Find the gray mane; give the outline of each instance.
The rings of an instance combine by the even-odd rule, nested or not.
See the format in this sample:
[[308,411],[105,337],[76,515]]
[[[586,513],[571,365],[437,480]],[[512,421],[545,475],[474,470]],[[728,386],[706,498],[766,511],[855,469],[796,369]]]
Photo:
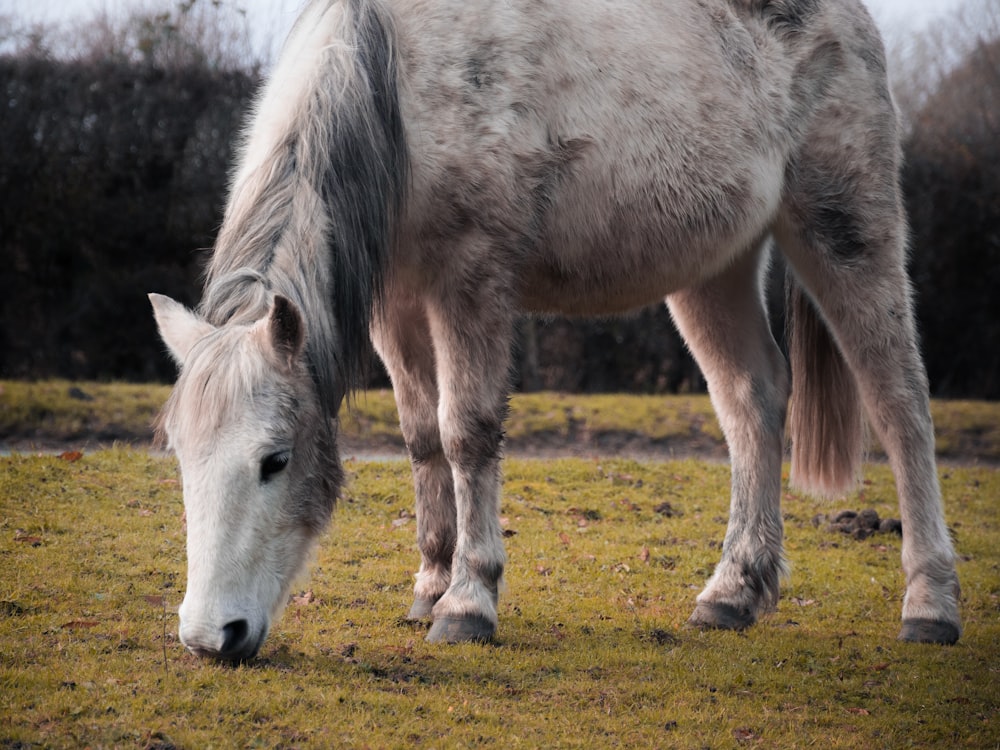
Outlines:
[[286,53],[295,53],[296,42],[310,42],[309,13],[321,17],[341,12],[340,38],[317,44],[318,69],[299,69],[280,63],[271,87],[301,87],[294,95],[301,104],[279,130],[269,121],[284,114],[269,111],[268,90],[263,91],[243,148],[243,162],[256,163],[249,172],[240,166],[207,274],[206,291],[199,310],[210,323],[248,322],[262,316],[274,293],[282,294],[298,305],[308,325],[307,352],[322,399],[335,410],[343,393],[362,385],[370,355],[369,325],[374,307],[380,303],[396,218],[401,208],[408,169],[407,147],[399,105],[393,28],[388,14],[379,0],[344,0],[340,3],[316,0],[286,42]]

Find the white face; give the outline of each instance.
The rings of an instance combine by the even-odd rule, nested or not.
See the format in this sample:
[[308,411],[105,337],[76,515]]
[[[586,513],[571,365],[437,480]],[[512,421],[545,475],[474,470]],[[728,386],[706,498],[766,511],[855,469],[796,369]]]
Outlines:
[[291,492],[294,435],[272,439],[260,426],[266,423],[251,405],[246,415],[208,439],[198,435],[191,442],[172,436],[182,472],[184,500],[188,531],[187,542],[188,562],[187,589],[180,611],[180,639],[190,650],[208,655],[235,654],[243,659],[255,653],[269,631],[270,622],[280,614],[292,583],[308,556],[313,534],[285,506]]
[[[188,577],[185,597],[179,611],[181,642],[194,653],[233,661],[254,657],[288,598],[289,588],[306,563],[316,537],[328,519],[339,483],[339,466],[329,430],[317,416],[314,389],[301,359],[301,322],[293,308],[276,306],[258,323],[214,328],[172,300],[158,297],[152,301],[161,333],[181,365],[181,374],[164,414],[164,425],[181,467],[187,526]],[[322,463],[332,461],[336,471],[323,470]]]

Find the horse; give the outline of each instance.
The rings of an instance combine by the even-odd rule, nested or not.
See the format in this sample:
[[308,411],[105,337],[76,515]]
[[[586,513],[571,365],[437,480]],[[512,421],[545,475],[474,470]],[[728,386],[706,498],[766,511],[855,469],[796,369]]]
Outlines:
[[[337,449],[338,410],[364,382],[367,361],[377,352],[390,375],[413,476],[420,562],[408,618],[429,623],[431,643],[493,640],[505,557],[499,516],[502,454],[516,320],[523,314],[614,315],[664,301],[704,376],[728,446],[732,476],[729,518],[720,560],[696,601],[689,623],[699,628],[746,629],[776,607],[785,570],[780,502],[787,421],[794,486],[825,497],[845,492],[860,478],[866,416],[892,464],[900,503],[905,584],[900,640],[952,644],[960,637],[959,585],[936,472],[928,382],[918,347],[905,262],[908,230],[899,189],[899,129],[879,33],[859,0],[428,0],[311,0],[296,22],[248,120],[199,306],[195,311],[162,295],[150,295],[157,327],[180,372],[157,426],[179,461],[187,523],[187,587],[179,613],[181,642],[195,655],[236,661],[255,657],[331,515],[344,480]],[[787,264],[788,358],[772,336],[761,287],[775,251]]]

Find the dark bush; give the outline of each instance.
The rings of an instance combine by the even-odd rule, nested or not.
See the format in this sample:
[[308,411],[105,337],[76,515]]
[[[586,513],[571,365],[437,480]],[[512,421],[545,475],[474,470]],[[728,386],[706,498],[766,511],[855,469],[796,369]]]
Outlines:
[[26,58],[0,58],[0,89],[5,107],[0,144],[0,247],[4,271],[0,283],[4,326],[0,332],[0,371],[6,377],[54,375],[77,378],[163,379],[174,373],[154,332],[145,293],[156,290],[189,302],[196,301],[201,249],[210,247],[220,218],[231,147],[244,109],[257,82],[242,72],[219,72],[197,67],[164,70],[105,60],[92,63]]
[[906,145],[907,159],[904,183],[913,232],[911,270],[917,294],[918,316],[933,390],[939,395],[1000,398],[1000,158],[1000,41],[979,44],[941,83],[915,117],[913,132]]

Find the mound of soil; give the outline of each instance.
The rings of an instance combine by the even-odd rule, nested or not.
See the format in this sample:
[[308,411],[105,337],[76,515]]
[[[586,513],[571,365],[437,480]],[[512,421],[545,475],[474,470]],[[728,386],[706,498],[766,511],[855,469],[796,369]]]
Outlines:
[[858,540],[864,540],[876,533],[902,535],[902,525],[900,519],[890,518],[881,519],[875,509],[864,509],[860,511],[848,510],[842,510],[829,517],[825,514],[817,514],[812,520],[814,526],[820,526],[825,524],[825,529],[833,533],[842,533]]

